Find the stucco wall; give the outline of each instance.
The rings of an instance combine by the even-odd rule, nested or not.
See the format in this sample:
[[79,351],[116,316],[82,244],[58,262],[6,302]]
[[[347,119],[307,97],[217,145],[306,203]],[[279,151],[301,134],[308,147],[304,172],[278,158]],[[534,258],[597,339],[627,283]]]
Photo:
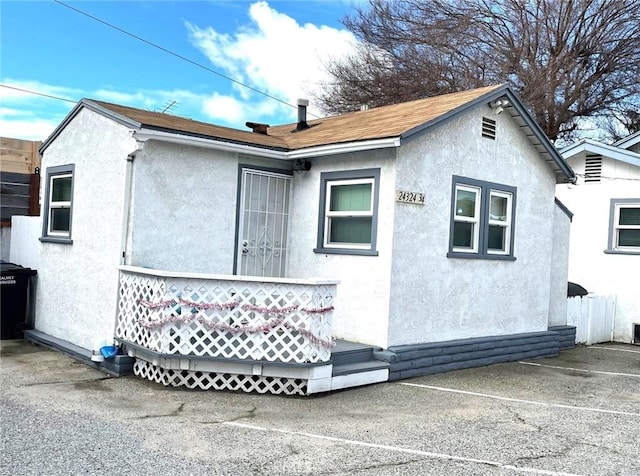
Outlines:
[[[312,171],[293,174],[289,244],[288,276],[295,278],[321,277],[340,280],[334,315],[334,336],[386,347],[394,181],[392,163],[394,151],[375,151],[314,160]],[[129,229],[128,250],[130,264],[164,270],[232,274],[236,225],[236,207],[239,164],[285,170],[291,166],[288,162],[260,159],[223,152],[149,141],[134,159],[132,209]],[[380,257],[317,254],[312,251],[316,246],[321,172],[359,169],[381,167],[381,197],[379,203],[378,246]]]
[[562,326],[567,324],[567,291],[569,250],[571,221],[569,216],[557,205],[554,214],[553,236],[551,269],[550,292],[549,321],[549,326]]
[[[96,339],[112,338],[115,324],[119,258],[120,254],[126,157],[137,148],[128,129],[86,109],[82,109],[46,150],[42,162],[42,174],[46,178],[46,167],[75,164],[73,200],[72,234],[73,244],[41,243],[41,258],[38,275],[36,329],[86,348],[92,348]],[[42,179],[42,187],[46,186],[46,179]]]
[[195,272],[218,274],[233,274],[233,268],[239,164],[282,169],[291,168],[287,162],[251,158],[233,153],[172,144],[150,141],[145,143],[142,152],[137,154],[133,166],[133,186],[131,222],[129,228],[129,264],[163,270]]
[[145,145],[142,153],[137,154],[134,163],[134,185],[131,236],[132,240],[130,264],[165,270],[232,274],[233,260],[238,169],[235,155],[223,152],[149,141]]
[[[594,294],[616,294],[616,301],[614,332],[614,340],[621,342],[632,342],[632,323],[640,323],[640,293],[638,293],[638,271],[640,267],[640,255],[605,254],[608,244],[610,206],[610,198],[640,198],[640,168],[614,160],[604,158],[602,165],[602,177],[617,177],[617,179],[604,179],[600,182],[585,183],[581,177],[576,185],[559,185],[556,192],[558,197],[574,214],[571,233],[569,261],[569,281],[576,282]],[[584,157],[577,157],[568,161],[577,174],[584,174]]]
[[22,266],[37,270],[40,266],[40,244],[39,239],[42,229],[41,222],[39,217],[25,216],[12,216],[11,239],[11,245],[9,261]]
[[[379,151],[361,152],[314,160],[311,171],[294,175],[292,209],[289,272],[290,276],[298,278],[320,277],[340,280],[337,290],[333,324],[333,333],[335,337],[386,347],[387,341],[392,232],[395,176],[393,166],[394,150],[377,150]],[[317,243],[320,183],[321,172],[367,169],[365,168],[381,168],[377,242],[378,256],[357,256],[313,253]]]
[[[548,325],[553,228],[555,179],[551,169],[540,157],[508,114],[496,115],[486,106],[479,106],[462,117],[455,119],[402,147],[398,157],[396,189],[425,193],[425,206],[395,203],[395,211],[389,333],[389,346],[485,336],[502,335],[546,330]],[[517,187],[514,248],[516,261],[504,261],[448,258],[452,178],[453,174]],[[497,140],[481,138],[482,115],[497,120]]]

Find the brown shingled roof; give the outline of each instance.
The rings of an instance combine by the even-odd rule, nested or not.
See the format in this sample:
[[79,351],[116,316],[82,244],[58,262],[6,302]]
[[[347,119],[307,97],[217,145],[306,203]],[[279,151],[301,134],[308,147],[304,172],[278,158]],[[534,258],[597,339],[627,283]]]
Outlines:
[[437,118],[501,86],[498,85],[417,100],[324,118],[316,120],[308,121],[310,128],[299,132],[292,132],[295,128],[295,124],[291,125],[272,127],[267,130],[270,135],[282,138],[292,150],[316,146],[357,141],[397,137],[411,130]]
[[141,124],[141,126],[159,130],[181,133],[216,139],[273,148],[286,149],[288,145],[280,138],[255,133],[216,125],[167,114],[138,109],[97,100],[89,99],[88,101],[112,112],[130,119]]
[[482,88],[428,98],[308,121],[310,128],[296,132],[296,125],[292,124],[270,127],[267,135],[224,127],[161,113],[147,111],[95,100],[89,101],[112,112],[128,118],[150,128],[276,149],[293,150],[332,144],[396,137],[429,122],[502,86],[497,85]]

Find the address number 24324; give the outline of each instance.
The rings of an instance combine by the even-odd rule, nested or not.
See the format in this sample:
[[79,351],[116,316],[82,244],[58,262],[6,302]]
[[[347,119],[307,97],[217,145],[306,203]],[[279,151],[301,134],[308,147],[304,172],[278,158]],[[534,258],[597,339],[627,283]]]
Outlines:
[[396,193],[396,201],[398,202],[418,204],[424,205],[425,201],[425,197],[424,193],[403,191],[397,190]]

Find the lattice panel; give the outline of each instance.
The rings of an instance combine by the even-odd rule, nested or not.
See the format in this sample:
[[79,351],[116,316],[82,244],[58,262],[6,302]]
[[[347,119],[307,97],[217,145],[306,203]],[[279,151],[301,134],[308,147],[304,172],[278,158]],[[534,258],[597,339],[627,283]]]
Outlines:
[[306,395],[307,391],[306,381],[302,379],[296,379],[248,375],[224,374],[211,372],[165,369],[140,359],[136,359],[133,369],[135,375],[167,386],[180,387],[186,387],[190,389],[243,391],[249,393],[254,392],[264,394]]
[[166,289],[164,278],[126,273],[121,271],[120,276],[118,309],[115,336],[161,353],[162,329],[147,329],[140,324],[140,320],[148,320],[153,317],[154,311],[139,304],[140,300],[153,301],[159,299],[166,294]]
[[[222,279],[211,280],[182,278],[162,278],[121,271],[119,315],[116,336],[165,354],[305,363],[329,361],[331,354],[332,312],[308,312],[333,306],[336,285],[314,285],[242,281],[241,279],[226,280]],[[231,309],[220,306],[230,303],[236,306]],[[152,303],[165,303],[156,307]]]

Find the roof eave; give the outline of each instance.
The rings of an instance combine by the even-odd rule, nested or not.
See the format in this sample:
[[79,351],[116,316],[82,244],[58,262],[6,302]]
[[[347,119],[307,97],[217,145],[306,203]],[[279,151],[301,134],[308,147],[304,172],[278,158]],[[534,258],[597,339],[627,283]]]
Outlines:
[[[550,162],[556,175],[556,180],[558,183],[567,182],[574,182],[576,178],[575,174],[542,131],[539,126],[531,116],[519,99],[507,85],[503,85],[457,107],[446,113],[441,115],[434,119],[407,131],[401,135],[402,142],[411,140],[424,131],[430,129],[440,126],[476,106],[490,102],[506,95],[511,103],[509,109],[513,108],[525,123],[527,127],[531,130],[532,134],[550,157]],[[530,137],[532,144],[536,145]]]
[[99,105],[85,98],[79,100],[76,104],[63,120],[42,144],[39,149],[39,153],[43,154],[46,149],[58,136],[83,108],[87,108],[95,112],[133,129],[138,129],[142,126],[140,123],[122,115],[118,114]]
[[565,160],[567,160],[581,153],[590,153],[595,154],[632,165],[636,166],[640,166],[640,154],[627,150],[588,139],[583,139],[562,149],[560,153]]
[[287,157],[291,159],[309,158],[347,153],[357,152],[365,150],[370,150],[388,148],[395,148],[401,146],[401,138],[396,135],[391,137],[366,140],[353,141],[309,147],[300,149],[292,150],[287,153]]
[[281,148],[262,146],[223,139],[182,133],[174,131],[161,130],[154,128],[143,127],[142,129],[134,132],[135,139],[141,142],[145,142],[149,140],[154,140],[162,142],[219,150],[230,152],[249,154],[267,158],[282,159],[287,159],[285,150]]
[[479,104],[501,97],[508,88],[505,84],[455,108],[427,122],[408,130],[401,134],[401,138],[403,142],[412,140],[424,131],[437,127],[449,121],[474,107]]
[[[572,169],[565,161],[561,155],[542,130],[538,124],[528,112],[523,104],[510,88],[506,88],[505,92],[510,102],[512,107],[522,119],[538,142],[549,156],[554,170],[556,174],[556,183],[573,183],[577,180],[575,173]],[[530,141],[534,146],[536,145],[529,136]]]
[[319,146],[293,150],[288,150],[281,148],[263,146],[203,136],[184,134],[173,131],[160,130],[143,126],[140,130],[134,131],[134,136],[138,141],[143,142],[150,140],[172,143],[253,155],[266,158],[289,160],[317,157],[375,149],[399,147],[400,143],[400,137],[394,137],[372,140],[357,141]]
[[615,142],[613,145],[615,147],[627,149],[639,143],[640,143],[640,130],[634,133]]

